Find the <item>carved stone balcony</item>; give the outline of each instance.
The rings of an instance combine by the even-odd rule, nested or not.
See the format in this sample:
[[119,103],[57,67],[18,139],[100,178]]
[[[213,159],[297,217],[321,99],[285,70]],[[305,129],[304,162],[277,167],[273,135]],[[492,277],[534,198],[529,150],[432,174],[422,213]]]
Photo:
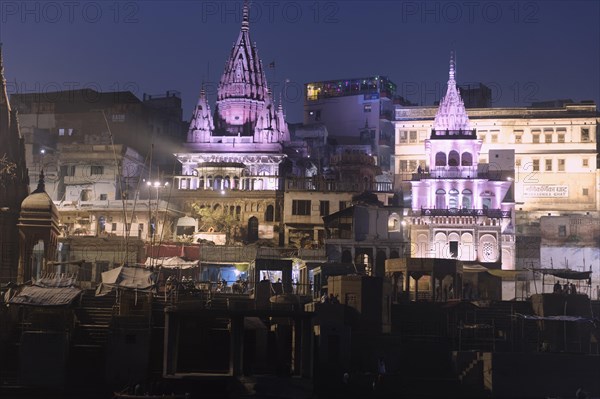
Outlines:
[[476,217],[480,216],[492,218],[511,218],[511,211],[506,211],[499,209],[461,209],[455,208],[439,209],[435,209],[421,208],[421,216],[469,216]]

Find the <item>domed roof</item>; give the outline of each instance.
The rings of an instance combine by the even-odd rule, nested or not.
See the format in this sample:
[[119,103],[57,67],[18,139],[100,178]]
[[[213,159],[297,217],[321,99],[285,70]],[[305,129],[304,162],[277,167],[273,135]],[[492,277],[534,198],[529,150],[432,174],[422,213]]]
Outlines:
[[43,212],[56,213],[56,207],[53,202],[49,195],[45,192],[45,188],[44,177],[43,171],[41,171],[40,178],[37,189],[24,199],[21,205],[21,212]]

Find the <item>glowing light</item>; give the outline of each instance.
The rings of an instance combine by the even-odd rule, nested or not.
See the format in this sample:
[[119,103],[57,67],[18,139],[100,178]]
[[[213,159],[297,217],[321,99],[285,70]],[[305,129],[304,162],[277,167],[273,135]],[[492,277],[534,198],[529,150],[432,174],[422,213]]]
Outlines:
[[224,195],[225,194],[225,190],[221,190],[221,194]]

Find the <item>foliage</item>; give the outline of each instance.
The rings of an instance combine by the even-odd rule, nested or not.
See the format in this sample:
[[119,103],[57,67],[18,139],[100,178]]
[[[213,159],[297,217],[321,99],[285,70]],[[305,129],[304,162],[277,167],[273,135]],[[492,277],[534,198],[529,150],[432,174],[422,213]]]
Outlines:
[[0,177],[16,177],[16,164],[13,162],[8,161],[6,154],[4,154],[0,159]]
[[195,203],[191,205],[195,215],[199,220],[199,231],[204,232],[218,232],[225,233],[228,244],[230,240],[231,231],[238,223],[234,215],[231,214],[224,211],[222,207],[216,209],[209,207],[202,206]]

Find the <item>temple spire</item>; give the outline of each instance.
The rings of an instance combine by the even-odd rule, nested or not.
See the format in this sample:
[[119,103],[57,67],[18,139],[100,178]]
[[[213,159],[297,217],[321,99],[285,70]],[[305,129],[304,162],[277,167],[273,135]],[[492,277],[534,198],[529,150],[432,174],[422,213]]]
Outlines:
[[468,116],[465,109],[464,104],[456,85],[456,69],[454,52],[451,51],[449,67],[449,77],[446,95],[441,99],[434,123],[434,131],[444,131],[457,132],[470,131],[470,124]]
[[451,51],[450,58],[449,77],[448,85],[449,84],[456,84],[455,77],[455,58],[454,51]]
[[244,33],[245,32],[249,31],[249,2],[248,0],[244,0],[242,18],[242,25],[241,29]]

